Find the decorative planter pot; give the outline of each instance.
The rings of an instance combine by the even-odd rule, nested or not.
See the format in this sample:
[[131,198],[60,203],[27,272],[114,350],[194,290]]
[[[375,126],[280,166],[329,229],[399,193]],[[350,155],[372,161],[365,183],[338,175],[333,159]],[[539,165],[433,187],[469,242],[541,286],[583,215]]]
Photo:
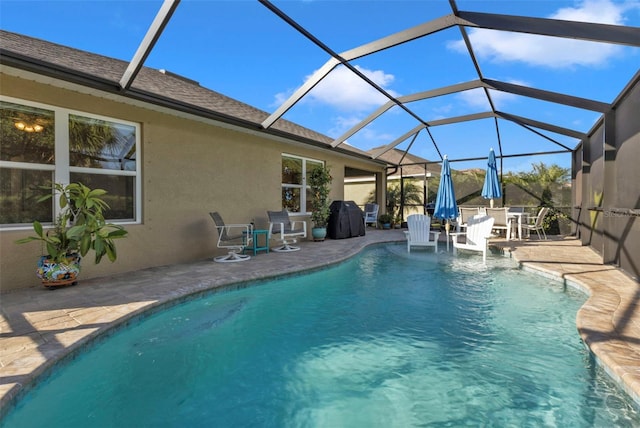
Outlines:
[[67,255],[65,261],[58,263],[46,256],[41,256],[38,262],[36,274],[41,280],[43,285],[49,289],[64,286],[77,284],[77,277],[80,272],[80,262],[81,258],[78,253]]
[[327,231],[326,227],[313,227],[312,230],[312,236],[314,241],[324,241],[327,234]]
[[382,225],[383,229],[391,229],[391,224],[389,223],[383,223]]

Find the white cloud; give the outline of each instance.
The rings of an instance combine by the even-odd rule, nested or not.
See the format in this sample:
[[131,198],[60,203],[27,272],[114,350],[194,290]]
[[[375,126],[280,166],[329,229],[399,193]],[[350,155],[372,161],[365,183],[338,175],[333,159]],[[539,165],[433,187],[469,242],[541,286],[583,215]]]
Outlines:
[[[322,103],[344,111],[364,111],[376,108],[385,103],[389,99],[365,82],[358,76],[345,67],[341,66],[335,69],[318,84],[306,97],[307,101]],[[381,70],[370,70],[357,66],[355,67],[371,80],[395,97],[397,93],[389,88],[396,77]]]
[[345,132],[362,121],[362,118],[358,116],[354,116],[346,117],[340,116],[331,120],[333,124],[332,128],[328,130],[327,135],[336,138],[340,136]]
[[[609,44],[531,35],[482,29],[471,29],[468,34],[475,52],[479,57],[498,62],[521,62],[543,67],[556,68],[563,68],[577,66],[599,66],[605,64],[612,57],[621,52],[621,47]],[[609,0],[586,0],[573,7],[562,8],[549,17],[555,19],[621,25],[623,21],[623,13],[627,7],[623,4],[616,4]],[[462,41],[450,42],[448,48],[466,53],[466,47]]]
[[[333,125],[326,133],[330,136],[336,138],[340,136],[349,129],[361,122],[364,113],[369,113],[388,101],[386,97],[344,66],[338,66],[302,99],[301,103],[313,104],[327,106],[345,112],[353,113],[349,116],[337,116],[331,120]],[[396,77],[381,70],[371,70],[356,66],[358,70],[394,97],[400,96],[397,92],[389,88]],[[381,141],[385,143],[394,137],[384,133],[379,133],[369,126],[358,132],[358,141],[370,143],[374,145],[379,145]],[[279,106],[290,97],[294,90],[276,94],[274,105]],[[310,78],[313,74],[306,77],[306,79]]]
[[480,88],[474,88],[476,89],[467,90],[459,93],[455,96],[461,100],[467,105],[472,107],[481,108],[484,110],[489,110],[490,106],[488,102],[484,91]]
[[[372,147],[387,143],[395,138],[393,135],[377,131],[371,124],[357,133],[357,142],[356,146],[363,150],[367,150]],[[344,134],[349,129],[358,124],[362,121],[362,117],[356,116],[351,116],[347,117],[339,116],[332,119],[333,127],[327,131],[327,135],[336,138]]]
[[[458,93],[456,97],[463,102],[466,106],[481,110],[482,111],[490,111],[490,105],[485,94],[484,90],[480,88],[476,88]],[[489,90],[494,106],[498,109],[504,108],[509,103],[517,99],[516,95],[506,92],[494,90]],[[511,80],[508,82],[511,83],[523,86],[528,86],[527,84],[521,81]]]
[[[301,102],[306,103],[315,103],[329,106],[342,111],[359,112],[375,109],[389,100],[383,95],[347,68],[343,66],[338,66],[330,73],[303,98]],[[363,74],[394,97],[400,96],[397,92],[388,87],[396,80],[394,75],[386,73],[381,70],[369,70],[358,66],[354,66]],[[276,94],[272,106],[278,107],[287,100],[293,93],[294,89]],[[305,81],[312,77],[313,73],[305,77]]]

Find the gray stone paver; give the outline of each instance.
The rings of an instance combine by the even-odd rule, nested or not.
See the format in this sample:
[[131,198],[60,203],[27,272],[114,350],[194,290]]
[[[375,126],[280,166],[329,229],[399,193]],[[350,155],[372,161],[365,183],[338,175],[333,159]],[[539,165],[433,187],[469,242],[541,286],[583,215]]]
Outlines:
[[[368,229],[366,236],[318,243],[307,241],[300,243],[302,250],[294,253],[262,253],[247,262],[226,264],[214,263],[210,259],[192,263],[151,268],[125,274],[80,281],[78,286],[51,291],[37,286],[0,295],[0,415],[6,411],[8,403],[23,389],[62,358],[78,349],[95,337],[137,315],[171,301],[215,288],[322,267],[347,259],[368,245],[383,242],[404,241],[404,235],[401,230],[384,231]],[[557,280],[565,280],[586,292],[590,296],[577,314],[576,323],[580,336],[606,370],[636,402],[640,403],[640,316],[638,305],[640,284],[613,267],[603,265],[595,252],[574,239],[558,239],[546,241],[496,241],[492,244],[512,256],[524,267]]]

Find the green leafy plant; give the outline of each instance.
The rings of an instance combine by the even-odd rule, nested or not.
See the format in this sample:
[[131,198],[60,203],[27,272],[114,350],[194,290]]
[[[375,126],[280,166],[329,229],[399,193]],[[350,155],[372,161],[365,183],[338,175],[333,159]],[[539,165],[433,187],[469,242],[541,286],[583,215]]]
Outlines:
[[37,202],[42,202],[50,199],[58,194],[61,211],[55,221],[52,229],[46,231],[39,221],[33,221],[33,228],[36,235],[21,239],[15,242],[21,244],[34,241],[41,241],[46,249],[47,255],[57,263],[63,263],[66,259],[68,254],[78,253],[83,257],[92,249],[95,253],[95,264],[99,263],[105,254],[111,262],[116,261],[117,255],[114,240],[125,237],[128,232],[121,226],[106,222],[104,218],[104,211],[110,207],[101,197],[107,193],[104,189],[91,189],[80,183],[63,184],[54,183],[52,193],[39,198]]
[[327,225],[330,214],[330,202],[329,195],[331,187],[332,179],[329,168],[325,166],[321,166],[312,170],[309,178],[310,192],[310,199],[312,211],[311,215],[311,219],[316,227],[326,227]]
[[[401,190],[400,183],[392,183],[387,186],[387,211],[391,214],[393,218],[397,217],[401,217],[399,210],[403,196],[404,198],[404,205],[422,205],[423,201],[422,191],[422,187],[418,186],[413,180],[405,180]],[[376,197],[374,193],[371,193],[370,198]]]
[[560,222],[567,220],[568,216],[562,212],[553,208],[551,208],[549,212],[545,217],[543,221],[543,226],[546,232],[552,235],[556,235],[560,234]]
[[385,224],[390,224],[391,222],[393,217],[389,214],[386,213],[382,214],[378,217],[378,219],[379,223],[384,225]]

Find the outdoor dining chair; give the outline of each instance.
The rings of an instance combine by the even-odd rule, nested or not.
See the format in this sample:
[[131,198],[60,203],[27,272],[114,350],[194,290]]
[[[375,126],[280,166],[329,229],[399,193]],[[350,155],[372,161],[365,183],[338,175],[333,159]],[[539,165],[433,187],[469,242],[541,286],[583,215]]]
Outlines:
[[510,241],[511,233],[511,219],[508,214],[508,208],[486,208],[486,214],[494,219],[493,229],[504,230],[506,239]]
[[468,219],[475,215],[481,214],[478,207],[467,207],[459,206],[459,216],[456,223],[456,232],[460,232],[462,228],[466,228],[467,226]]
[[522,228],[530,233],[532,231],[536,232],[539,240],[541,239],[540,232],[541,230],[545,240],[547,239],[547,237],[544,228],[544,219],[550,209],[547,207],[542,207],[539,211],[532,224],[522,224]]

